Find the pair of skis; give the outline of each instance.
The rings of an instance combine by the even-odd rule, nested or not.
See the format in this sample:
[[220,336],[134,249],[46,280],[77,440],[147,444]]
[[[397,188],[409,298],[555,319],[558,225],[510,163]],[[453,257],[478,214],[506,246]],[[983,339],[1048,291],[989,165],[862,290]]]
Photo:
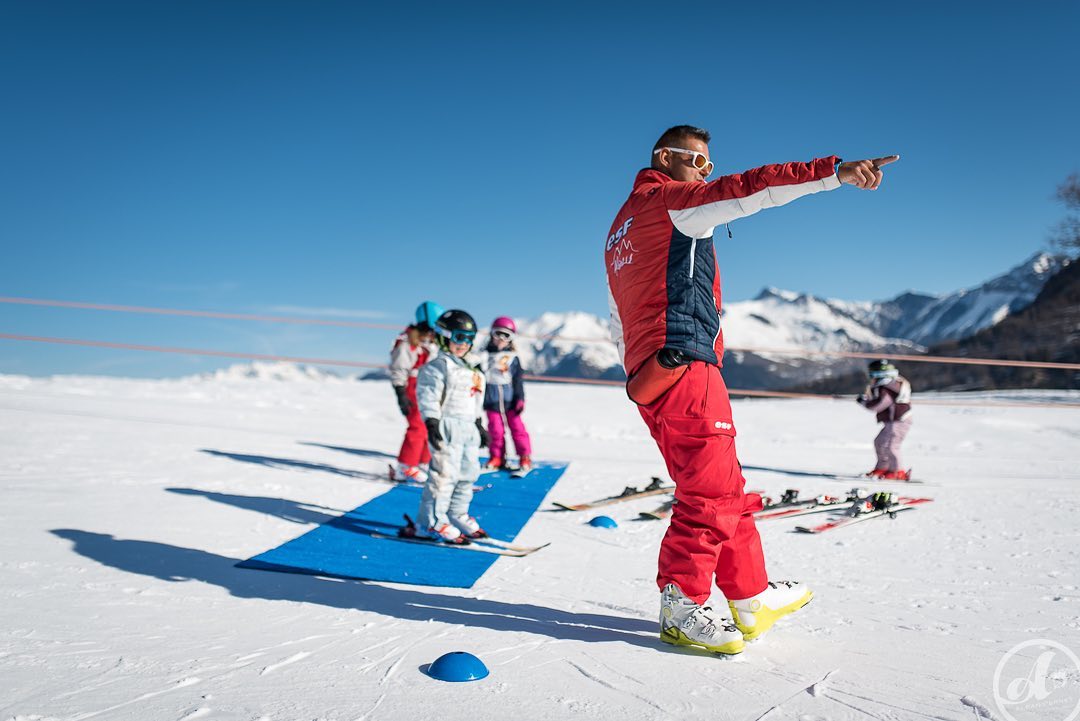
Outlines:
[[[807,499],[799,499],[797,489],[787,489],[778,501],[766,497],[763,509],[754,513],[756,520],[788,518],[830,511],[861,498],[859,494],[860,489],[854,489],[844,497],[823,495]],[[672,515],[673,501],[668,501],[655,509],[639,513],[640,518],[650,520],[664,520]]]
[[479,539],[472,539],[469,544],[465,545],[446,543],[439,540],[414,537],[406,537],[373,532],[368,534],[373,538],[425,545],[435,547],[465,551],[481,552],[497,555],[513,557],[522,557],[527,556],[548,546],[550,543],[532,547],[522,546],[491,538]]
[[396,535],[390,535],[372,531],[369,535],[373,538],[426,545],[436,547],[493,554],[514,557],[523,557],[549,546],[551,542],[532,547],[519,545],[486,536],[475,538],[470,537],[466,543],[449,543],[437,538],[432,538],[416,535],[416,527],[414,522],[406,513],[405,517],[406,525],[400,528]]
[[582,511],[614,504],[662,494],[673,491],[675,487],[673,484],[664,484],[659,477],[652,477],[650,483],[641,489],[631,486],[626,487],[620,494],[585,503],[569,504],[554,501],[553,504],[560,509],[568,511]]
[[892,483],[909,485],[912,484],[925,484],[926,480],[911,478],[912,469],[907,469],[908,478],[903,479],[897,478],[885,478],[868,474],[825,474],[824,477],[835,480],[848,481],[861,481],[871,483]]
[[924,504],[933,501],[929,498],[921,498],[897,497],[890,493],[878,493],[866,499],[851,505],[843,515],[813,527],[796,526],[794,530],[799,533],[818,534],[834,530],[877,518],[894,518],[899,513],[915,509]]
[[[861,488],[854,488],[842,497],[824,495],[800,500],[797,489],[787,489],[778,501],[766,498],[766,506],[755,514],[756,520],[770,520],[791,518],[820,513],[843,512],[842,516],[816,526],[796,526],[796,532],[812,534],[822,533],[876,518],[886,517],[894,518],[898,513],[913,509],[932,500],[927,498],[913,498],[884,493],[869,494]],[[620,494],[588,503],[574,504],[554,503],[562,510],[581,511],[669,492],[674,489],[674,485],[665,485],[655,476],[651,483],[643,489],[628,487]],[[671,517],[674,500],[669,500],[657,508],[639,513],[640,519],[661,520]]]

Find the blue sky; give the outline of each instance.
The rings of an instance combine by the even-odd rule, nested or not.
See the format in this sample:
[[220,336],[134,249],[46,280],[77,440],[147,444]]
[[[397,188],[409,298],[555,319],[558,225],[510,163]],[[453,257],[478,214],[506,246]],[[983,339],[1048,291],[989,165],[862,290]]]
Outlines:
[[[940,293],[979,283],[1045,246],[1046,232],[1064,211],[1052,198],[1057,183],[1080,166],[1077,3],[909,3],[893,9],[870,3],[697,4],[665,13],[655,3],[397,4],[390,10],[359,2],[0,2],[0,149],[0,295],[256,313],[346,311],[360,318],[402,323],[426,297],[473,311],[482,323],[497,315],[534,316],[546,310],[607,313],[601,250],[609,225],[661,130],[682,121],[710,128],[717,173],[831,154],[851,159],[900,152],[879,193],[843,188],[739,221],[716,239],[726,300],[746,299],[768,285],[850,299],[882,299],[909,288]],[[390,339],[385,332],[153,317],[0,305],[0,332],[382,361]],[[224,361],[0,341],[0,372],[173,375],[225,365]]]

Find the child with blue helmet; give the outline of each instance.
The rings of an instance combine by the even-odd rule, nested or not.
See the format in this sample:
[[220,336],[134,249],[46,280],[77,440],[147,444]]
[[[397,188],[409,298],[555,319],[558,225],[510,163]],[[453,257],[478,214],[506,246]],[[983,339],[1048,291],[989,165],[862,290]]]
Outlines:
[[405,436],[397,458],[398,464],[390,467],[390,480],[424,482],[427,476],[421,466],[430,462],[426,429],[419,411],[416,390],[419,370],[438,353],[434,343],[434,325],[443,310],[436,302],[426,301],[416,308],[415,323],[409,325],[397,338],[391,350],[390,377],[397,399],[398,405],[408,424]]

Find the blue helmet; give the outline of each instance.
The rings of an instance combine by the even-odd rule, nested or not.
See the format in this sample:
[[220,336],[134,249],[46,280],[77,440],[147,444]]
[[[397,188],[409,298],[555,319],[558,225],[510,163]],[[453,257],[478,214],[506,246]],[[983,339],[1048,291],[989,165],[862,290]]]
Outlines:
[[437,319],[445,312],[442,306],[435,302],[431,301],[425,301],[418,306],[415,313],[416,323],[423,330],[434,330]]

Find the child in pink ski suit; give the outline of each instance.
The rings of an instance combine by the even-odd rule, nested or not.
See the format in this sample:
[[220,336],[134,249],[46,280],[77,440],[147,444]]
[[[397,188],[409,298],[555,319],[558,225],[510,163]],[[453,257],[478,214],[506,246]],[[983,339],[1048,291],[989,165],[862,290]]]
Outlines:
[[910,469],[904,469],[900,454],[901,444],[911,428],[911,385],[900,373],[897,368],[887,360],[878,360],[869,364],[868,373],[870,385],[856,400],[868,410],[875,413],[877,421],[884,424],[874,442],[877,459],[876,467],[866,475],[870,477],[892,480],[910,480]]
[[498,470],[506,466],[505,441],[505,430],[508,425],[518,457],[520,470],[527,473],[532,467],[530,438],[521,416],[525,405],[522,368],[514,344],[516,325],[512,319],[507,317],[498,317],[492,323],[490,340],[485,349],[487,356],[484,368],[486,375],[486,386],[484,406],[488,419],[488,429],[491,437],[490,448],[490,459],[485,467]]

